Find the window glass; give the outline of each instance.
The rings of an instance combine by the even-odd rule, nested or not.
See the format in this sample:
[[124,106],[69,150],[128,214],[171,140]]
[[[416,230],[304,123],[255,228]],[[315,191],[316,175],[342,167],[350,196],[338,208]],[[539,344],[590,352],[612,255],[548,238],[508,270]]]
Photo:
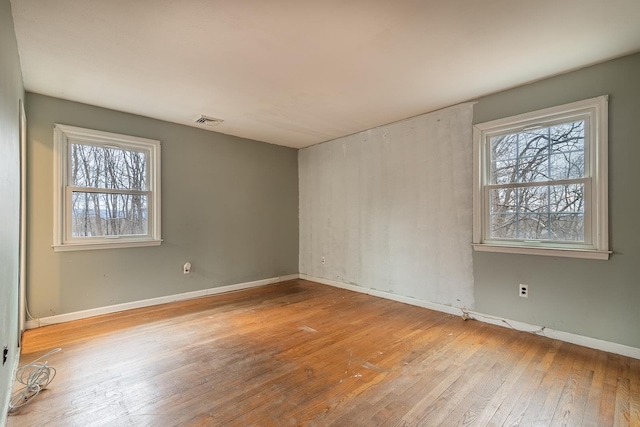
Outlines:
[[159,245],[161,241],[160,234],[160,141],[62,125],[56,125],[54,131],[54,148],[56,165],[54,183],[56,193],[54,211],[54,247],[56,251]]
[[474,155],[477,171],[474,175],[474,228],[473,241],[475,250],[608,259],[607,158],[608,136],[607,118],[608,98],[603,96],[596,98],[480,124],[474,126]]

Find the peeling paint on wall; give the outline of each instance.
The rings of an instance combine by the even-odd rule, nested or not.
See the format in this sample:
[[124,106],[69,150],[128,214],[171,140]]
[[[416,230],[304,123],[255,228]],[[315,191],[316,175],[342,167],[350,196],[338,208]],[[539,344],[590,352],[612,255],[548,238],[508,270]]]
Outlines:
[[464,104],[413,118],[307,148],[299,151],[300,231],[300,273],[440,304],[458,307],[473,307],[473,276],[471,247],[472,223],[472,104]]

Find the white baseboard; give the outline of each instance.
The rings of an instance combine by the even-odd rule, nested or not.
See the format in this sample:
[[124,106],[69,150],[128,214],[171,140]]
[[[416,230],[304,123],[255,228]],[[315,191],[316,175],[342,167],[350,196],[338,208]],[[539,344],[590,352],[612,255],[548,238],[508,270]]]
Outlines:
[[167,303],[234,291],[253,288],[300,278],[319,283],[421,307],[450,314],[462,316],[465,312],[473,319],[495,325],[532,333],[554,339],[634,358],[640,359],[640,348],[633,347],[535,325],[441,304],[433,303],[413,298],[335,281],[303,274],[293,274],[283,276],[190,292],[143,300],[52,316],[34,320],[27,321],[25,326],[28,329],[106,314]]
[[9,407],[13,394],[14,383],[13,379],[16,379],[16,374],[19,367],[20,351],[21,350],[19,347],[15,347],[12,351],[16,352],[17,356],[12,358],[13,360],[10,367],[11,371],[5,390],[5,394],[6,398],[4,402],[0,402],[0,422],[0,426],[5,426],[9,415],[8,414]]
[[377,290],[362,287],[317,277],[300,274],[299,278],[319,283],[396,301],[447,313],[461,316],[466,312],[472,319],[495,325],[531,333],[591,348],[634,358],[640,360],[640,348],[638,348],[562,331],[513,320],[506,319],[473,311],[420,300]]
[[236,284],[183,293],[131,302],[107,306],[58,315],[51,316],[33,320],[28,320],[25,325],[27,329],[32,329],[48,325],[66,322],[106,314],[122,311],[168,303],[234,291],[253,288],[300,278],[298,274],[289,275]]
[[630,357],[640,360],[640,348],[637,348],[621,344],[598,339],[553,329],[498,317],[472,311],[467,311],[472,319],[495,325],[532,333],[554,339],[595,349]]
[[451,314],[458,315],[462,314],[461,308],[458,308],[441,304],[429,302],[410,297],[394,294],[387,292],[362,287],[317,277],[300,274],[298,278],[331,286],[349,290],[374,296],[392,300],[412,305],[430,309]]

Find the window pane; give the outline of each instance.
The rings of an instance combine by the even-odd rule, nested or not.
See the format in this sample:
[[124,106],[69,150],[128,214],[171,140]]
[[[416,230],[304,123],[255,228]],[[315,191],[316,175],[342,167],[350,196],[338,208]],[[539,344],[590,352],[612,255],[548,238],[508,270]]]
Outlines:
[[506,184],[516,182],[517,164],[517,160],[513,159],[514,160],[498,161],[493,161],[491,165],[492,169],[491,170],[492,176],[491,180],[492,184]]
[[491,215],[491,231],[490,233],[492,238],[516,238],[517,234],[516,214],[517,206],[517,189],[511,188],[505,189],[496,189],[490,191]]
[[550,157],[550,180],[575,179],[584,178],[585,164],[584,152],[580,152],[568,152],[555,154]]
[[506,239],[512,239],[517,238],[517,227],[516,214],[491,214],[491,238]]
[[549,208],[548,197],[548,186],[536,186],[534,187],[529,187],[519,188],[517,193],[518,195],[518,212],[523,213],[541,212],[540,213],[548,212]]
[[553,240],[568,241],[574,241],[579,242],[584,241],[584,214],[553,214],[549,216],[551,220],[550,224],[550,228]]
[[496,161],[512,160],[517,158],[518,150],[517,141],[518,143],[518,134],[510,134],[491,138],[491,160]]
[[518,238],[526,240],[549,240],[548,223],[548,214],[544,213],[540,214],[536,213],[534,214],[520,214],[518,217]]
[[551,211],[559,213],[584,213],[584,184],[570,184],[566,185],[562,185],[550,186],[550,197]]
[[517,208],[517,189],[513,188],[508,188],[504,189],[498,189],[490,190],[490,205],[491,213],[512,213],[516,212]]
[[72,237],[122,236],[127,235],[148,235],[148,218],[147,195],[116,194],[102,193],[72,192]]
[[504,238],[530,240],[584,241],[584,184],[568,184],[566,185],[539,186],[493,189],[489,192],[491,224],[490,234],[491,238]]
[[573,151],[584,152],[585,132],[585,121],[579,121],[552,126],[549,130],[550,136],[552,153],[561,152],[569,152]]
[[585,135],[585,121],[578,121],[490,138],[491,148],[490,156],[491,166],[491,184],[523,183],[565,179],[577,179],[585,177],[585,157],[584,153]]
[[548,155],[549,139],[548,128],[547,128],[524,131],[520,133],[518,152],[520,157],[531,157],[535,158],[540,156],[544,156]]
[[518,159],[518,167],[517,182],[523,183],[530,182],[549,181],[549,158],[546,154],[546,151],[533,157],[522,157]]
[[147,164],[148,158],[146,152],[72,143],[70,147],[71,164],[70,173],[70,182],[72,186],[112,189],[147,190]]

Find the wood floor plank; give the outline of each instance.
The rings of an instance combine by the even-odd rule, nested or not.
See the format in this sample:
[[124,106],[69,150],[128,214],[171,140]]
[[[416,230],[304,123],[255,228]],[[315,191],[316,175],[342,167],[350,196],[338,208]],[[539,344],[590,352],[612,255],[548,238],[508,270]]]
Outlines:
[[608,354],[603,352],[597,352],[597,358],[593,363],[591,367],[593,375],[588,391],[587,403],[585,409],[582,425],[589,426],[598,426],[599,418],[600,402],[603,396],[604,382],[606,371],[606,367],[608,358]]
[[514,384],[510,387],[509,392],[500,403],[498,408],[489,420],[489,425],[517,425],[521,417],[525,416],[528,408],[546,373],[546,367],[553,365],[558,358],[558,354],[561,354],[560,350],[561,343],[556,346],[550,346],[538,345],[535,357],[525,366],[523,371]]
[[591,349],[585,348],[581,349],[585,354],[585,362],[582,366],[582,369],[574,372],[572,380],[575,381],[574,385],[569,389],[571,394],[570,405],[565,405],[566,417],[564,425],[580,425],[585,423],[585,417],[587,413],[589,401],[589,391],[593,382],[594,374],[594,367],[597,362],[598,355],[598,351]]
[[627,358],[621,358],[618,367],[618,374],[615,401],[614,425],[624,425],[626,426],[630,425],[630,360]]
[[441,424],[444,426],[473,425],[485,408],[487,404],[496,393],[505,380],[505,378],[517,362],[516,358],[504,358],[497,357],[492,367],[486,372],[475,386],[463,398],[460,403],[452,412]]
[[58,370],[57,378],[35,400],[9,417],[8,427],[39,425],[56,426],[275,426],[296,425],[313,426],[520,425],[640,425],[640,361],[631,359],[450,315],[302,280],[296,280],[264,287],[106,315],[26,331],[22,348],[21,364],[28,363],[53,347],[64,349],[46,359]]
[[635,422],[640,419],[640,360],[636,359],[630,359],[630,423]]
[[[465,356],[464,358],[454,358],[448,366],[439,365],[443,372],[449,372],[454,375],[477,371],[478,376],[468,377],[458,376],[448,389],[442,391],[440,386],[445,386],[452,381],[444,381],[434,387],[437,381],[424,384],[418,395],[424,396],[421,400],[411,407],[409,412],[402,417],[403,421],[410,424],[415,423],[423,423],[427,421],[433,421],[441,415],[446,415],[444,410],[437,410],[437,405],[445,399],[451,412],[459,405],[461,399],[465,398],[465,390],[473,388],[476,384],[482,380],[483,375],[489,374],[492,370],[483,368],[483,365],[475,366],[476,362],[488,363],[494,365],[498,363],[498,358],[488,357],[496,349],[500,349],[500,342],[497,347],[493,347],[496,343],[487,343],[486,335],[479,333],[468,335],[470,339],[474,338],[478,339],[465,351],[458,351],[465,348],[464,344],[456,348],[456,352]],[[431,389],[429,393],[424,395],[425,389]],[[489,328],[489,336],[493,335]],[[437,411],[439,416],[432,414]],[[505,339],[509,336],[505,334],[503,338]],[[462,418],[464,414],[457,415]],[[452,399],[453,394],[456,398]],[[423,408],[426,404],[430,405]]]
[[531,404],[527,406],[528,412],[523,410],[518,413],[515,412],[510,415],[509,425],[525,424],[529,423],[541,425],[551,425],[551,421],[554,414],[557,410],[567,378],[569,377],[574,360],[570,356],[570,350],[575,349],[568,344],[563,344],[560,348],[559,354],[555,359],[551,368],[545,372],[544,377],[535,393],[531,398]]
[[618,382],[618,373],[619,355],[609,354],[608,353],[606,369],[604,377],[603,391],[600,402],[598,417],[598,424],[604,426],[614,425],[616,402],[616,397]]
[[515,388],[517,383],[520,379],[536,360],[542,360],[544,348],[534,345],[534,340],[527,336],[529,345],[526,352],[520,357],[510,356],[515,361],[513,369],[509,371],[508,375],[503,379],[499,387],[486,404],[480,401],[477,405],[482,408],[481,412],[475,415],[474,425],[488,425],[490,420],[495,420],[496,412],[502,408],[503,412],[508,416],[509,409],[504,409],[509,407],[507,398],[514,395],[516,390]]
[[[582,418],[580,413],[584,407],[586,396],[581,389],[579,390],[584,374],[584,367],[588,361],[590,350],[585,348],[576,347],[575,355],[569,373],[559,397],[557,407],[551,419],[551,425],[567,425],[573,414],[578,418]],[[561,388],[559,384],[557,388]]]

